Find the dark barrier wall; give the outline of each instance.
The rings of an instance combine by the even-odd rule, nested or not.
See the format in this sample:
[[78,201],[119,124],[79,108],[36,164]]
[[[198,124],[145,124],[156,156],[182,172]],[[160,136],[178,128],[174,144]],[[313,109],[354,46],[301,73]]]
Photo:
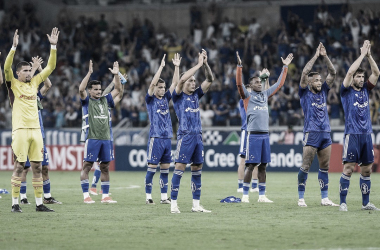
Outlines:
[[[239,146],[223,145],[219,146],[204,146],[204,162],[203,171],[237,171],[237,168],[240,161],[240,157],[238,153]],[[302,145],[271,145],[271,162],[268,167],[268,171],[297,172],[302,164]],[[146,147],[138,146],[135,147],[131,146],[119,146],[115,148],[115,170],[120,171],[146,171]],[[318,171],[318,161],[315,159],[312,166],[311,171]],[[175,152],[175,145],[172,148],[172,156]]]

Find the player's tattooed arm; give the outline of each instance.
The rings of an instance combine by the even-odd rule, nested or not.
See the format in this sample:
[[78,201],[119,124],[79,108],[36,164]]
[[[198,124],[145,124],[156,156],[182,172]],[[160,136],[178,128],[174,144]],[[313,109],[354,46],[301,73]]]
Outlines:
[[373,85],[376,85],[379,77],[380,76],[380,72],[378,67],[371,54],[371,45],[369,42],[369,48],[366,56],[367,56],[371,69],[371,73],[372,72],[369,78],[369,82]]
[[203,65],[205,73],[206,79],[201,85],[202,90],[205,94],[208,91],[211,85],[214,80],[214,78],[210,67],[207,62],[207,52],[203,49],[202,48],[202,53],[204,58]]
[[320,54],[320,49],[322,45],[320,42],[319,46],[318,46],[315,54],[311,59],[305,66],[303,69],[301,77],[300,86],[302,88],[306,88],[308,84],[308,75],[310,72],[315,62],[318,58]]
[[[43,60],[42,58],[37,56],[38,57],[32,57],[32,63],[31,61],[32,69],[32,74],[33,76],[36,70],[36,69],[40,72],[43,70],[41,64],[42,66]],[[47,93],[50,88],[51,88],[52,84],[49,78],[45,78],[47,79],[44,82],[44,84],[40,90],[41,95],[46,96]]]
[[87,74],[83,80],[82,81],[79,87],[79,94],[81,99],[84,100],[87,96],[86,88],[91,75],[93,71],[93,65],[92,60],[90,60],[89,65],[89,70]]
[[162,57],[161,63],[155,75],[154,76],[148,89],[148,93],[151,97],[154,93],[154,89],[158,82],[162,71],[165,66],[165,60],[166,54],[164,54],[163,59]]
[[179,68],[182,57],[181,58],[179,53],[177,53],[173,56],[175,57],[172,59],[173,64],[175,67],[173,76],[172,83],[169,89],[170,93],[172,94],[178,84],[179,80],[180,80],[179,73]]
[[178,84],[177,85],[175,89],[176,93],[178,94],[182,93],[184,83],[192,76],[193,76],[200,67],[202,67],[203,63],[204,57],[202,53],[198,53],[198,61],[197,65],[196,65],[184,73],[180,79]]
[[[112,98],[115,99],[122,91],[121,81],[119,75],[119,65],[117,61],[115,61],[113,65],[113,69],[109,68],[110,72],[114,75],[114,80],[115,84],[114,88],[111,92]],[[116,104],[115,101],[114,103]]]
[[351,84],[353,80],[353,76],[355,72],[356,72],[365,56],[366,56],[370,47],[370,44],[368,40],[366,40],[361,48],[360,47],[361,53],[359,57],[358,57],[350,67],[343,81],[343,84],[345,88],[348,88]]
[[334,82],[336,75],[336,70],[334,66],[331,61],[327,55],[327,53],[325,47],[321,43],[320,54],[324,59],[324,61],[327,66],[329,74],[328,74],[326,78],[326,82],[329,87],[331,87]]

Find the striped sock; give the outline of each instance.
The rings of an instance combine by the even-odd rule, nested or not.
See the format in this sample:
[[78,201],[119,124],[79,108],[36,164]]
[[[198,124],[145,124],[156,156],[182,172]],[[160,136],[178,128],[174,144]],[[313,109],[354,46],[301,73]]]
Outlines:
[[266,183],[258,183],[259,193],[259,195],[265,195],[266,189]]
[[19,204],[18,199],[20,194],[21,178],[22,177],[13,176],[13,174],[11,178],[12,194],[12,205],[14,205]]
[[100,167],[98,165],[95,169],[93,178],[91,187],[93,188],[97,188],[96,187],[101,175]]
[[193,200],[200,200],[201,192],[201,176],[202,170],[197,170],[199,171],[191,171],[192,173],[191,183],[191,187],[193,195]]
[[370,176],[366,177],[360,175],[360,187],[362,194],[362,205],[365,206],[369,203],[369,199],[371,184]]
[[245,183],[244,181],[243,186],[243,195],[248,195],[249,189],[250,187],[250,183]]
[[185,171],[177,170],[179,169],[175,169],[173,173],[171,188],[171,199],[173,200],[177,200],[180,184],[181,179],[184,172]]
[[340,180],[340,204],[345,203],[346,203],[346,198],[348,191],[350,183],[350,176],[348,176],[342,173]]
[[318,176],[318,180],[320,185],[321,193],[321,198],[323,199],[328,197],[328,189],[329,181],[328,174],[328,170],[324,169],[319,169]]
[[102,198],[103,200],[106,197],[110,196],[109,195],[110,182],[108,181],[103,182],[102,180],[101,185],[101,187],[103,191]]
[[46,179],[48,180],[43,181],[43,188],[44,196],[45,198],[49,198],[51,197],[50,190],[50,179]]
[[257,187],[258,183],[258,179],[252,179],[252,189],[258,188]]
[[299,199],[303,199],[304,197],[305,190],[307,178],[308,178],[308,172],[302,168],[300,168],[298,175],[298,189]]
[[36,202],[36,206],[38,206],[42,204],[43,186],[43,178],[41,177],[39,178],[32,178],[32,185],[34,189],[35,198]]
[[238,186],[239,190],[241,188],[243,188],[243,180],[242,179],[238,179]]
[[83,180],[81,180],[81,184],[83,195],[84,195],[84,199],[87,199],[85,198],[89,197],[89,191],[88,193],[89,187],[89,180],[87,179]]

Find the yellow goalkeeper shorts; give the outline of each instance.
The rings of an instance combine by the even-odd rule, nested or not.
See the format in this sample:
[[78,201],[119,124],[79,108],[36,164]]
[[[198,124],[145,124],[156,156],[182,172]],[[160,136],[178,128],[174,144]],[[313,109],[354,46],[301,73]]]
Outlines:
[[44,149],[43,148],[43,140],[40,128],[27,129],[29,128],[21,128],[23,129],[18,129],[12,132],[12,149],[15,156],[15,160],[19,162],[26,162],[28,156],[30,161],[42,162],[43,158]]

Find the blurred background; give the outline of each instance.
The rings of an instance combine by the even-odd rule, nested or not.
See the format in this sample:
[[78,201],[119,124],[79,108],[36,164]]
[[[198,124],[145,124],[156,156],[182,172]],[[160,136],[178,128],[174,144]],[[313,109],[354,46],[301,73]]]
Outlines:
[[[144,150],[149,128],[149,121],[145,103],[145,97],[149,84],[159,65],[162,57],[166,54],[166,65],[161,75],[169,88],[174,68],[171,60],[176,52],[182,55],[180,73],[185,71],[197,63],[197,54],[202,48],[207,51],[209,63],[215,76],[211,89],[202,99],[200,104],[205,146],[239,145],[241,120],[238,108],[239,97],[237,92],[235,79],[237,50],[243,61],[243,78],[244,82],[257,71],[267,67],[270,71],[270,84],[275,84],[283,66],[280,57],[286,57],[289,52],[295,54],[284,87],[269,101],[271,144],[290,144],[299,148],[302,141],[303,115],[299,100],[298,89],[302,69],[314,54],[319,42],[323,43],[337,71],[335,83],[329,93],[327,103],[333,130],[331,139],[338,144],[343,142],[344,116],[339,94],[339,88],[350,65],[359,56],[360,48],[364,40],[371,40],[373,58],[379,63],[380,50],[380,1],[361,0],[341,1],[337,0],[325,1],[318,0],[248,1],[135,0],[0,0],[0,48],[2,65],[12,45],[12,38],[15,30],[19,28],[20,38],[13,65],[22,60],[31,61],[31,57],[39,55],[47,62],[50,45],[46,36],[54,26],[60,29],[57,66],[50,78],[53,85],[43,103],[43,121],[47,132],[46,145],[80,145],[79,136],[82,117],[78,91],[80,82],[87,73],[89,59],[94,61],[94,71],[91,78],[102,81],[102,87],[106,88],[113,78],[108,69],[114,61],[119,61],[121,73],[128,73],[128,80],[121,103],[112,112],[115,146],[141,145]],[[0,145],[9,148],[11,140],[11,112],[6,88],[3,83],[0,93]],[[374,126],[373,143],[380,144],[379,110],[380,106],[380,86],[370,92],[371,121]],[[324,80],[327,74],[326,66],[320,58],[315,64],[313,70],[321,73]],[[173,127],[176,132],[178,123],[171,101],[170,106]],[[199,85],[206,77],[200,70],[195,76]],[[370,75],[370,68],[367,60],[363,60],[362,66]]]

